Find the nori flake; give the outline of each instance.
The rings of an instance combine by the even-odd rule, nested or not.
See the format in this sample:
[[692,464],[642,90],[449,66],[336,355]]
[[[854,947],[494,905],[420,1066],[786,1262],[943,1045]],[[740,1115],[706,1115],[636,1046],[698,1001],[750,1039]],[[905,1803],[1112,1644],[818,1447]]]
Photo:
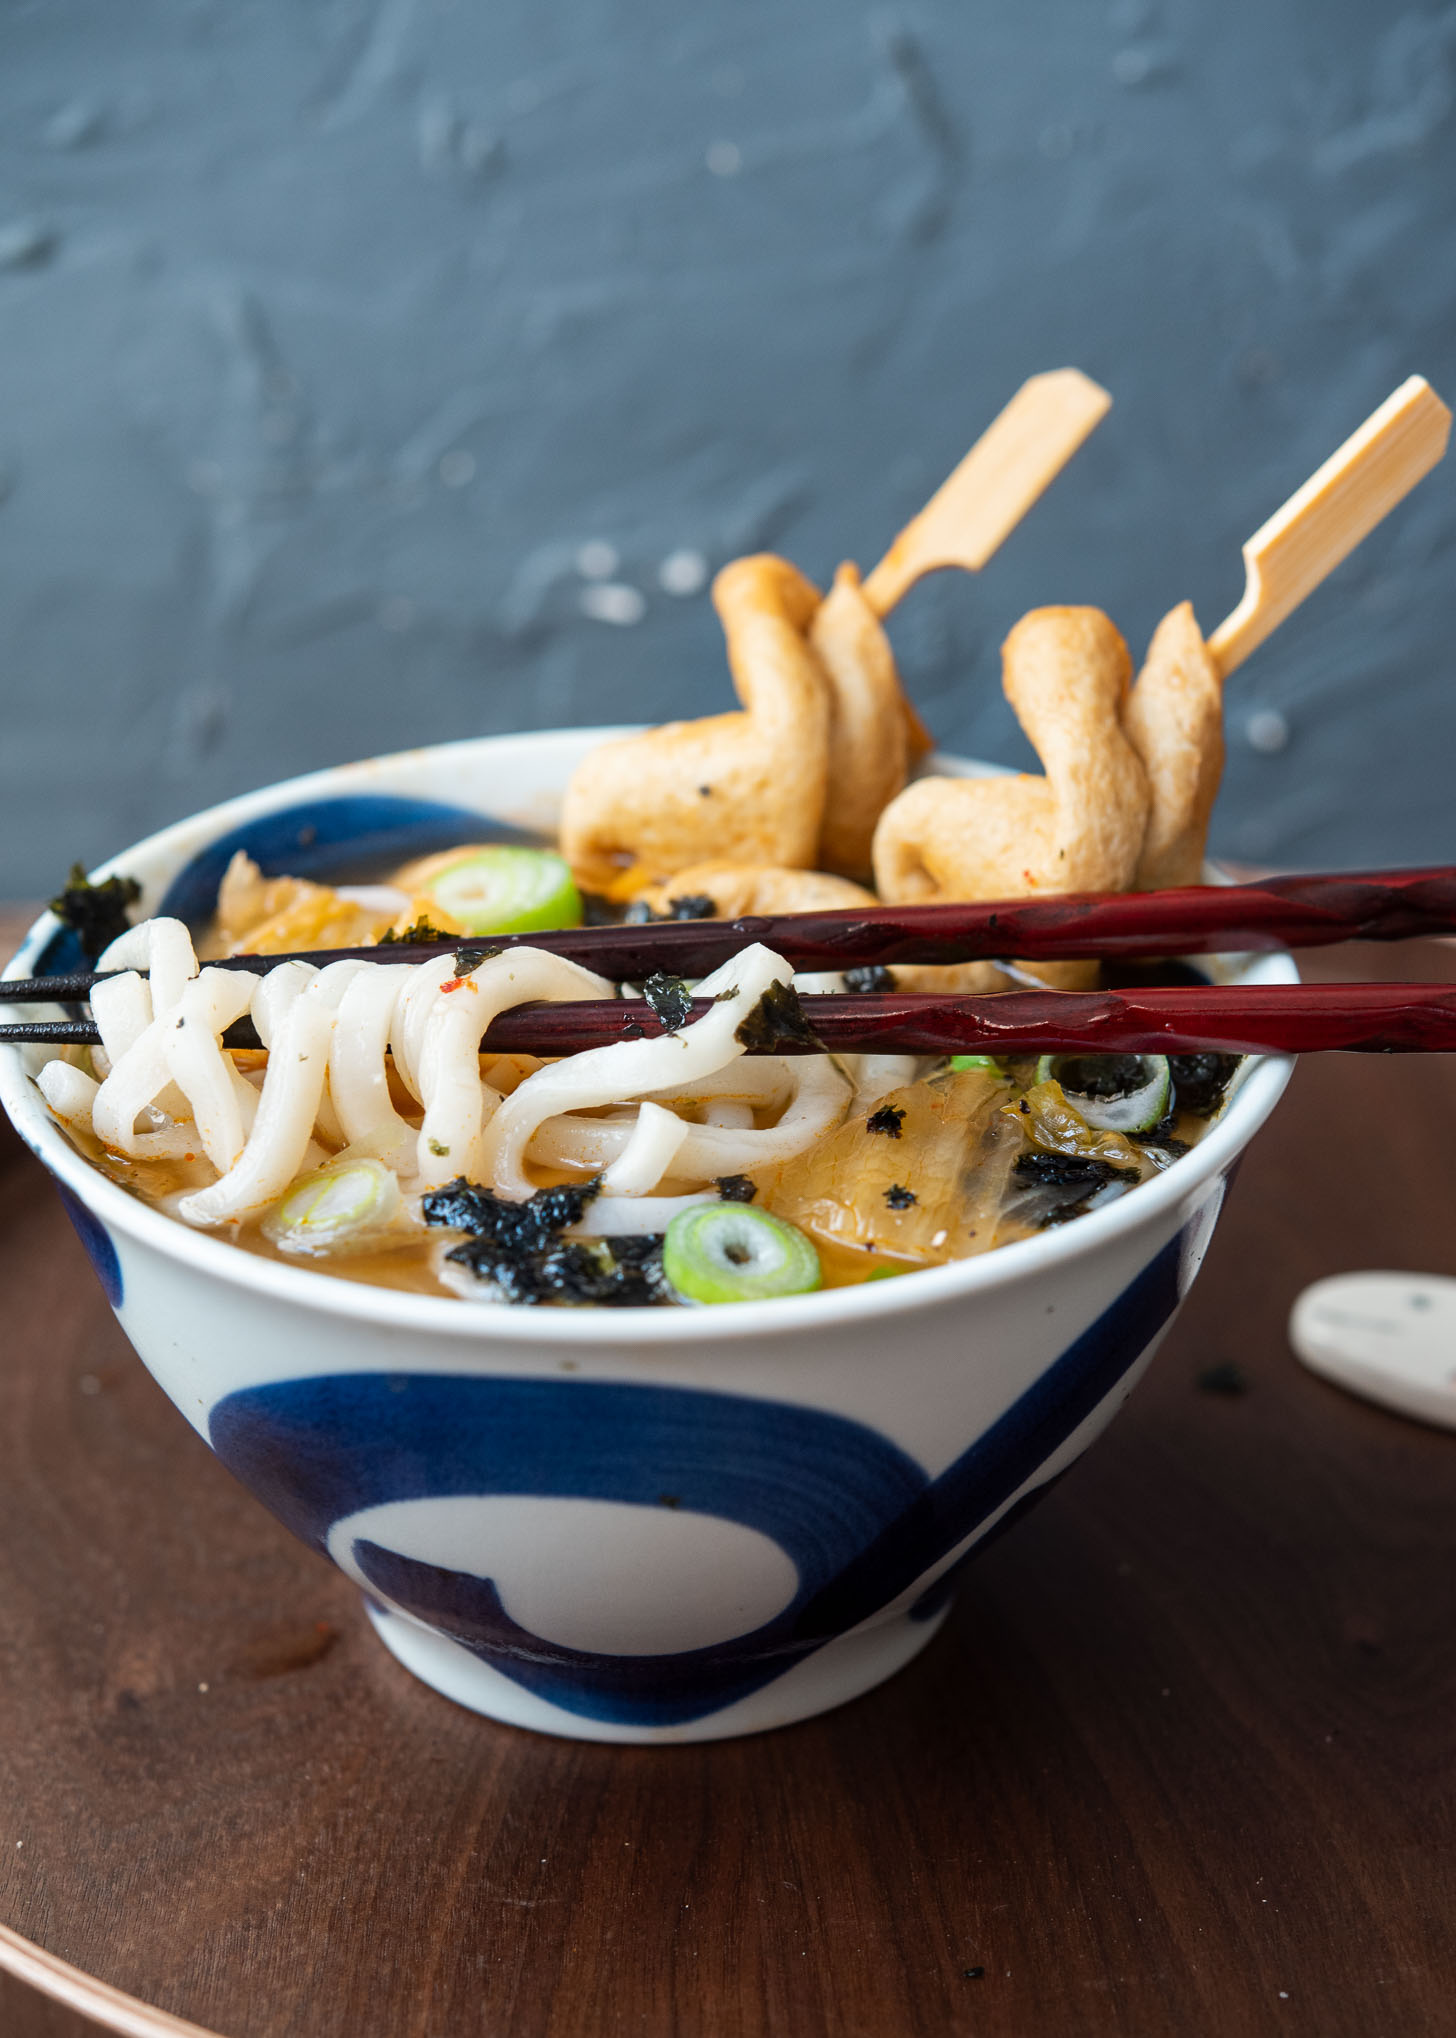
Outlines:
[[792,984],[776,982],[770,984],[748,1014],[735,1030],[735,1040],[749,1051],[774,1052],[790,1041],[800,1043],[817,1052],[826,1051],[809,1024],[798,995]]
[[512,1259],[499,1253],[488,1241],[471,1239],[452,1249],[447,1256],[493,1286],[503,1301],[518,1306],[653,1306],[669,1299],[661,1259],[662,1237],[658,1235],[595,1241],[561,1241],[541,1254]]
[[504,1301],[526,1307],[546,1304],[653,1305],[667,1300],[659,1235],[594,1241],[562,1240],[558,1233],[577,1222],[601,1188],[600,1178],[542,1189],[522,1202],[513,1202],[460,1178],[421,1199],[425,1222],[470,1233],[448,1256],[494,1287]]
[[845,970],[843,974],[846,987],[849,992],[859,994],[886,993],[895,990],[895,981],[889,969],[879,965],[865,965]]
[[87,957],[93,961],[131,925],[128,908],[141,897],[141,885],[132,878],[115,875],[93,885],[82,864],[73,863],[65,889],[49,903],[53,914],[74,930]]
[[626,914],[620,914],[614,903],[603,895],[583,888],[579,894],[582,903],[583,925],[588,926],[615,925],[622,919],[630,920],[632,916],[630,908]]
[[740,1174],[731,1174],[713,1179],[722,1202],[752,1203],[757,1194],[757,1185],[747,1176]]
[[1146,1152],[1161,1153],[1172,1159],[1181,1158],[1192,1150],[1191,1143],[1173,1135],[1164,1129],[1175,1121],[1170,1115],[1149,1131],[1127,1133],[1126,1137]]
[[1092,1156],[1030,1149],[1018,1156],[1013,1165],[1013,1173],[1029,1185],[1060,1188],[1075,1187],[1085,1194],[1105,1186],[1116,1179],[1133,1172]]
[[885,1135],[895,1139],[902,1137],[903,1122],[906,1114],[905,1108],[884,1104],[868,1116],[865,1129],[871,1133]]
[[1018,1156],[1011,1171],[1021,1184],[1048,1192],[1048,1207],[1030,1220],[1044,1229],[1085,1213],[1092,1196],[1110,1183],[1121,1180],[1137,1182],[1137,1172],[1091,1156],[1030,1149]]
[[1178,1112],[1177,1100],[1170,1093],[1170,1107],[1154,1126],[1138,1131],[1128,1131],[1124,1136],[1137,1145],[1144,1148],[1151,1146],[1170,1148],[1177,1156],[1190,1150],[1188,1143],[1172,1137],[1172,1129],[1177,1122]]
[[540,1260],[528,1292],[508,1294],[508,1299],[525,1303],[557,1303],[614,1307],[658,1305],[670,1300],[662,1264],[662,1234],[585,1241],[570,1241],[557,1245]]
[[691,1010],[692,994],[682,978],[659,970],[646,979],[642,987],[644,999],[668,1032],[676,1032],[686,1023]]
[[562,1230],[579,1221],[602,1187],[600,1176],[581,1183],[564,1183],[540,1190],[522,1202],[503,1198],[462,1176],[422,1197],[422,1212],[428,1225],[454,1228],[494,1242],[506,1251],[527,1252],[545,1250]]
[[454,956],[454,967],[457,979],[468,977],[486,961],[501,954],[505,951],[499,946],[485,947],[463,947],[457,950]]
[[1168,1058],[1179,1108],[1200,1116],[1209,1116],[1216,1110],[1242,1058],[1232,1054],[1207,1052]]
[[901,1210],[914,1206],[918,1201],[916,1193],[904,1185],[892,1184],[884,1192],[884,1199],[890,1209]]
[[401,932],[397,933],[387,929],[379,938],[378,945],[422,944],[446,940],[447,936],[426,919],[422,918],[412,923]]
[[645,899],[636,899],[630,903],[621,917],[625,925],[655,924],[670,921],[693,921],[715,918],[717,910],[715,901],[708,895],[696,894],[668,898],[668,912],[662,913],[655,912]]

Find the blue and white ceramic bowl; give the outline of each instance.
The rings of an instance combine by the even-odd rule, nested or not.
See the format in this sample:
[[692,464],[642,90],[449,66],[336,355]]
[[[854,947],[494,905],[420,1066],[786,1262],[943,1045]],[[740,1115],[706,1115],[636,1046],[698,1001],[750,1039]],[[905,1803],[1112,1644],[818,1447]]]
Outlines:
[[[0,1102],[53,1175],[126,1333],[157,1380],[221,1458],[281,1520],[358,1582],[376,1629],[397,1658],[437,1690],[493,1718],[569,1736],[660,1744],[757,1732],[837,1706],[874,1686],[918,1654],[943,1620],[962,1560],[1058,1477],[1107,1424],[1153,1356],[1201,1262],[1232,1168],[1284,1088],[1288,1062],[1259,1063],[1199,1146],[1153,1182],[1098,1213],[991,1255],[898,1281],[702,1310],[521,1310],[367,1287],[244,1253],[142,1205],[80,1158],[50,1118],[16,1049],[0,1049]],[[571,768],[607,732],[579,730],[441,745],[316,774],[225,804],[153,837],[108,865],[144,881],[144,909],[204,919],[229,855],[245,846],[267,871],[354,877],[481,831],[481,815],[530,831],[549,830]],[[13,974],[70,966],[66,933],[45,915],[10,968]],[[1256,965],[1262,980],[1292,981],[1292,964],[1280,957]]]

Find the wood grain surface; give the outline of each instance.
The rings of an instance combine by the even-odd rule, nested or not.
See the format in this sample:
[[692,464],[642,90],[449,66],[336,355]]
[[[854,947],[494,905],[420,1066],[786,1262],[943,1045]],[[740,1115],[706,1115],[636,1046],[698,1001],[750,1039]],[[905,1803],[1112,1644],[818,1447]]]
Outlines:
[[[1308,1280],[1360,1264],[1456,1272],[1451,1199],[1456,1070],[1449,1062],[1332,1057],[1308,1061],[1245,1166],[1191,1303],[1126,1411],[1064,1483],[972,1568],[944,1635],[899,1679],[835,1715],[757,1739],[662,1751],[559,1742],[479,1721],[413,1682],[370,1637],[351,1587],[287,1536],[214,1461],[131,1355],[41,1171],[7,1129],[0,1137],[0,1925],[135,1997],[231,2038],[559,2038],[819,2034],[1075,2038],[1447,2038],[1456,2025],[1452,1747],[1456,1700],[1456,1439],[1349,1400],[1296,1366],[1283,1337],[1289,1304]],[[4,2038],[76,2038],[91,2025],[0,1976]],[[1319,974],[1456,975],[1451,949],[1324,956]]]

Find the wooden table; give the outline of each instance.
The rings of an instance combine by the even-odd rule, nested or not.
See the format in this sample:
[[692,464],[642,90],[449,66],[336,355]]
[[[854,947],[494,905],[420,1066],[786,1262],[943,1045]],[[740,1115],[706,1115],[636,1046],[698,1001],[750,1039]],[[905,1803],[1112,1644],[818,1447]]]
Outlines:
[[[1190,1306],[1127,1411],[1067,1480],[973,1568],[945,1633],[907,1673],[840,1713],[759,1739],[658,1752],[554,1741],[479,1721],[410,1680],[369,1635],[351,1586],[283,1532],[212,1459],[130,1354],[41,1171],[8,1132],[0,1146],[0,1281],[7,1331],[0,1381],[0,1917],[0,1964],[73,1994],[109,2030],[164,2031],[150,2004],[230,2038],[581,2038],[596,2034],[1201,2038],[1291,2032],[1318,2038],[1448,2038],[1456,2023],[1452,1754],[1456,1699],[1456,1438],[1359,1404],[1305,1374],[1285,1347],[1286,1311],[1305,1282],[1352,1265],[1452,1270],[1456,1065],[1333,1057],[1307,1063],[1247,1163]],[[9,2038],[72,2038],[92,2025],[0,1974],[0,2030]],[[1387,957],[1389,974],[1456,974],[1452,950]],[[1352,974],[1381,963],[1369,952],[1322,958],[1321,974]],[[65,1963],[39,1976],[24,1941]],[[136,1998],[101,2001],[86,1974]]]

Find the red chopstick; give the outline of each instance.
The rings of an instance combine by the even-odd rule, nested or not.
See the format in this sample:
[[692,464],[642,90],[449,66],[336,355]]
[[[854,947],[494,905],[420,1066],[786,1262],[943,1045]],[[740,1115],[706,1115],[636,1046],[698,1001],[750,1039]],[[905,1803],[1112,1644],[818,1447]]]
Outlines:
[[[1409,983],[1264,986],[1185,986],[1086,993],[1016,992],[989,996],[831,995],[805,997],[801,1004],[811,1035],[789,1027],[755,1042],[752,1053],[797,1054],[819,1051],[927,1054],[1085,1052],[1185,1053],[1209,1050],[1248,1054],[1341,1050],[1390,1053],[1456,1051],[1456,986]],[[622,999],[525,1005],[493,1020],[481,1043],[484,1050],[558,1057],[624,1040],[656,1037],[668,1030],[644,1001]],[[79,1019],[0,1028],[0,1039],[83,1044],[98,1039],[94,1023]],[[246,1020],[226,1036],[229,1046],[258,1045]],[[710,1001],[696,1000],[688,1016],[699,1019],[712,1009]]]
[[[715,968],[751,942],[764,943],[804,972],[902,964],[940,964],[1004,957],[1029,959],[1128,958],[1317,946],[1353,939],[1384,941],[1456,933],[1456,866],[1412,870],[1280,877],[1246,885],[1188,887],[1141,894],[1074,894],[1014,900],[607,926],[405,945],[307,952],[300,959],[319,965],[348,957],[412,964],[461,948],[489,951],[525,944],[576,960],[615,981],[640,981],[656,971],[693,978]],[[68,976],[0,982],[0,1000],[70,1002],[86,998],[97,977],[82,971]],[[231,957],[220,965],[263,973],[290,957],[268,955]]]
[[[987,996],[831,995],[804,997],[801,1008],[815,1039],[806,1041],[790,1032],[749,1051],[792,1054],[816,1051],[925,1054],[1086,1052],[1179,1053],[1209,1050],[1248,1054],[1339,1050],[1394,1053],[1456,1050],[1456,986],[1411,983],[1391,985],[1186,986],[1088,993],[1018,992]],[[623,1038],[657,1035],[665,1030],[643,1003],[621,1000],[517,1007],[493,1023],[483,1042],[484,1050],[556,1056]],[[694,1001],[691,1018],[712,1009],[707,1001]]]

